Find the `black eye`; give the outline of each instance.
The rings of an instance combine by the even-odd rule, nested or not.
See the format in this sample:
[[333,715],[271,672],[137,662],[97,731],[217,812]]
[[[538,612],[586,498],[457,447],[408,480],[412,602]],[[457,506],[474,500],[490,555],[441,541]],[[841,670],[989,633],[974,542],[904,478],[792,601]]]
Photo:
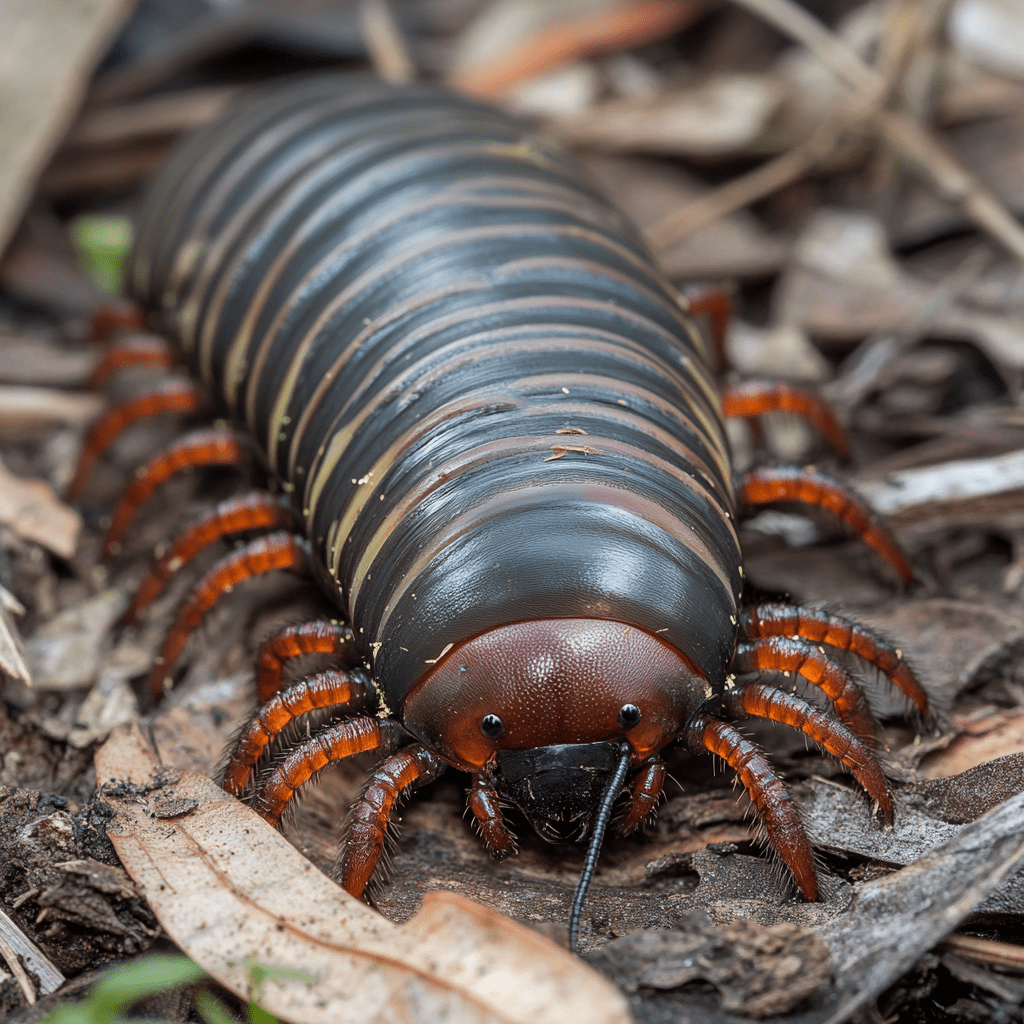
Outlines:
[[497,715],[489,714],[482,719],[480,727],[482,733],[486,738],[494,740],[500,739],[504,735],[505,729],[501,720]]
[[618,717],[618,724],[622,729],[627,730],[637,725],[641,718],[641,711],[635,704],[624,704],[620,710]]

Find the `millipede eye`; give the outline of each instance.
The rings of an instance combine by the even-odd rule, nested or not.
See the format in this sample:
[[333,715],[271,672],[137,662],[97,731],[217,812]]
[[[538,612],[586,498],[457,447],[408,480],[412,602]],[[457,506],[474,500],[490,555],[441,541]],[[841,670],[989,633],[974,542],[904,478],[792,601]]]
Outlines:
[[505,729],[501,720],[497,715],[489,714],[482,719],[480,727],[481,732],[486,738],[494,740],[500,739],[504,735]]
[[625,730],[632,728],[638,724],[642,717],[640,709],[635,704],[624,704],[620,710],[618,717],[618,723],[621,728]]

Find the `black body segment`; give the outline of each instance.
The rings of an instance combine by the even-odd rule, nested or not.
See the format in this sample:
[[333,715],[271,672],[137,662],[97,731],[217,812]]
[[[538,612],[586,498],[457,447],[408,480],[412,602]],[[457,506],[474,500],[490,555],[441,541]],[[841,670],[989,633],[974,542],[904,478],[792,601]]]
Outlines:
[[440,89],[325,76],[250,97],[180,149],[155,182],[142,214],[130,276],[131,291],[180,342],[209,391],[252,436],[305,524],[321,579],[346,612],[390,709],[399,715],[407,692],[450,646],[498,625],[539,618],[602,618],[637,625],[681,650],[718,688],[733,655],[741,579],[729,460],[707,347],[632,229],[567,156],[508,116]]

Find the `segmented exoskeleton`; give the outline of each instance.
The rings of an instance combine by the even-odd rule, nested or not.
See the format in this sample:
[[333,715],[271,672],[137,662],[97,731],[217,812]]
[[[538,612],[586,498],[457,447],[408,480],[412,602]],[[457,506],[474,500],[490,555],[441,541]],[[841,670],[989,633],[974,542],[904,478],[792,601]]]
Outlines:
[[[877,665],[926,712],[926,697],[894,649],[850,622],[815,610],[772,605],[743,609],[736,495],[710,346],[632,228],[569,157],[507,115],[437,87],[390,85],[327,76],[259,92],[184,145],[154,182],[139,223],[129,287],[156,327],[177,339],[207,398],[249,435],[289,498],[288,508],[264,495],[244,496],[217,509],[166,553],[132,607],[137,615],[175,567],[215,536],[255,527],[283,529],[236,551],[201,580],[172,629],[152,682],[158,696],[186,639],[220,591],[248,574],[307,561],[350,625],[319,623],[289,631],[260,652],[260,711],[233,751],[223,783],[276,823],[296,788],[331,760],[369,749],[384,757],[353,814],[339,876],[349,890],[362,893],[381,854],[389,811],[403,790],[454,766],[471,773],[470,807],[492,853],[514,848],[499,803],[517,804],[542,835],[591,834],[590,852],[573,913],[572,935],[613,802],[632,775],[627,828],[637,827],[656,807],[666,773],[658,752],[676,739],[722,756],[737,772],[804,896],[817,894],[812,854],[791,799],[764,755],[729,720],[751,714],[799,727],[849,768],[887,816],[892,800],[870,745],[874,725],[864,695],[820,643],[853,651]],[[909,581],[913,573],[895,543],[850,493],[810,471],[758,469],[739,482],[742,504],[797,500],[832,508]],[[183,465],[234,462],[240,449],[234,435],[217,430],[193,435],[143,469],[115,517],[108,551],[155,484]],[[202,403],[193,385],[178,380],[113,413],[96,428],[74,490],[120,425],[155,410],[196,410]],[[728,393],[725,410],[749,417],[774,408],[796,409],[842,440],[823,406],[796,391],[754,386]],[[828,694],[834,715],[769,684],[734,680],[763,668],[798,673]],[[343,666],[281,690],[282,661],[311,650],[335,652]],[[288,722],[318,708],[335,712],[328,724],[268,763],[265,754]],[[105,367],[167,358],[151,341],[129,338],[116,345]]]

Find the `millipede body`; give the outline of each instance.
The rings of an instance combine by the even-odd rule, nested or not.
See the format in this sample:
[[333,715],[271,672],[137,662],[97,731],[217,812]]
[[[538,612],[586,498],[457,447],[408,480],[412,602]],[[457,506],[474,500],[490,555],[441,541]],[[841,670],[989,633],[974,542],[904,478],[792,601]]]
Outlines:
[[[290,500],[287,512],[263,496],[241,498],[221,519],[278,529],[294,521],[308,542],[309,563],[349,625],[314,624],[272,641],[260,655],[260,711],[232,754],[224,784],[275,823],[296,788],[325,763],[363,749],[384,757],[352,815],[340,871],[345,887],[362,893],[380,856],[389,811],[403,791],[453,766],[471,773],[469,806],[489,848],[498,856],[514,848],[500,805],[515,803],[543,836],[592,837],[572,930],[614,800],[630,785],[626,827],[637,827],[656,807],[666,772],[658,753],[673,740],[720,755],[735,768],[805,897],[817,893],[812,855],[792,802],[764,754],[729,723],[744,714],[787,721],[841,759],[887,815],[893,804],[870,746],[873,723],[862,692],[820,643],[850,650],[878,666],[925,711],[928,700],[891,647],[850,622],[815,610],[772,605],[741,609],[742,563],[736,529],[737,497],[709,344],[629,223],[605,199],[571,158],[509,116],[444,89],[323,76],[257,92],[180,148],[152,186],[141,214],[129,288],[157,328],[176,339],[209,401],[247,435]],[[908,579],[912,573],[893,541],[849,492],[813,473],[760,470],[740,483],[749,504],[798,499],[833,508]],[[302,559],[305,543],[286,531],[251,544],[196,589]],[[736,685],[735,676],[766,669],[800,673],[833,701],[829,711],[763,683]],[[282,689],[280,667],[290,656],[312,650],[333,652],[341,667]],[[334,716],[310,738],[268,758],[288,721],[325,708]],[[157,684],[208,602],[200,595],[186,608]],[[231,447],[199,436],[180,445],[210,463],[230,458]]]

